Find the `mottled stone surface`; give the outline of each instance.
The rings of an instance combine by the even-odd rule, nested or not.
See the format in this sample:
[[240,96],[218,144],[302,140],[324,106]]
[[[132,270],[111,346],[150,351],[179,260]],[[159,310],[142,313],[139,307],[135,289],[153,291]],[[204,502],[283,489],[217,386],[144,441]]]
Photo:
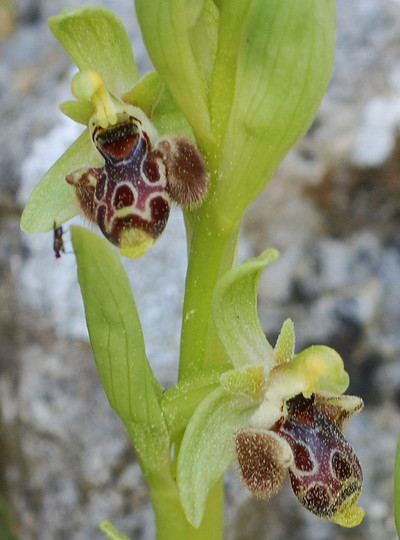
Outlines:
[[[281,250],[281,259],[267,270],[261,280],[260,314],[266,334],[273,342],[285,317],[295,321],[298,350],[312,343],[332,344],[343,356],[352,379],[349,391],[364,397],[365,410],[350,421],[347,433],[364,466],[365,484],[361,502],[368,510],[364,524],[353,530],[345,530],[308,515],[297,502],[288,485],[269,503],[257,501],[240,485],[236,468],[227,475],[226,538],[230,540],[285,540],[395,539],[392,504],[394,451],[400,427],[400,235],[399,230],[400,172],[399,113],[400,65],[400,3],[392,0],[338,0],[337,59],[331,85],[313,126],[287,158],[264,194],[252,207],[246,219],[243,237],[245,251],[255,255],[271,245]],[[46,18],[78,2],[70,0],[17,0],[15,13],[0,28],[0,109],[3,117],[0,135],[0,313],[0,488],[13,507],[21,538],[47,540],[97,540],[105,537],[96,528],[101,519],[109,519],[134,540],[153,540],[154,526],[147,488],[122,425],[110,409],[99,382],[87,338],[73,254],[68,253],[56,262],[51,246],[52,234],[30,237],[19,231],[19,215],[30,191],[50,165],[79,134],[81,127],[62,117],[57,105],[70,97],[71,63],[46,26]],[[143,323],[149,357],[160,380],[167,386],[174,383],[185,267],[185,242],[181,217],[178,211],[173,212],[164,235],[144,259],[126,263]],[[129,29],[140,70],[144,74],[149,68],[130,0],[101,1],[115,10]],[[65,236],[67,253],[71,248],[68,232]]]

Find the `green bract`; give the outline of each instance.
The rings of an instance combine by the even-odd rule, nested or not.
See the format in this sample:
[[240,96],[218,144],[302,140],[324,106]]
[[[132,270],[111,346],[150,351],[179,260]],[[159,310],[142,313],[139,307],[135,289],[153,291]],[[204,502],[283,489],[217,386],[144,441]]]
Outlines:
[[267,265],[277,259],[279,255],[275,249],[265,251],[258,259],[252,259],[232,269],[220,282],[214,293],[213,313],[217,329],[228,356],[234,365],[238,367],[247,365],[264,363],[272,367],[274,361],[271,347],[266,338],[259,321],[256,301],[257,297],[258,285],[262,272]]

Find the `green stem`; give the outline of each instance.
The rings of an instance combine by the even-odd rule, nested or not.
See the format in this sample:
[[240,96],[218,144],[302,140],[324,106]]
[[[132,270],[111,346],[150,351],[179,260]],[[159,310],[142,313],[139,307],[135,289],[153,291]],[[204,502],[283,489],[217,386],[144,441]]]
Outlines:
[[158,483],[156,488],[151,490],[151,494],[156,520],[157,540],[169,540],[173,539],[192,540],[221,540],[223,529],[223,515],[222,511],[223,503],[223,483],[221,479],[214,488],[210,495],[202,523],[197,530],[187,521],[180,503],[179,496],[176,489],[176,485],[172,483],[166,485]]
[[400,538],[400,436],[399,436],[397,444],[395,461],[394,474],[394,515],[396,528],[398,537]]
[[213,291],[220,276],[232,267],[236,256],[239,227],[223,227],[218,219],[218,214],[211,202],[206,200],[193,226],[186,283],[182,325],[179,377],[183,377],[205,368],[214,367],[226,361],[226,357],[216,333],[211,316],[211,304]]

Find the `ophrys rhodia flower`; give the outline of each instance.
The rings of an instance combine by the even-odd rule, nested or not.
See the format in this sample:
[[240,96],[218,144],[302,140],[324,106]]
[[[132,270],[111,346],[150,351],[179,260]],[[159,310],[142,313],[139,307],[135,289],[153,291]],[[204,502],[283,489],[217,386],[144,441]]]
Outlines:
[[95,104],[96,112],[89,120],[89,130],[94,146],[104,159],[104,166],[82,168],[67,175],[66,179],[74,188],[81,210],[90,221],[97,223],[105,237],[118,247],[122,255],[134,257],[142,255],[164,231],[169,215],[172,200],[185,207],[194,206],[203,200],[207,190],[207,174],[203,158],[194,144],[187,138],[175,136],[160,137],[154,125],[140,108],[119,101],[110,95],[99,75],[94,72],[80,72],[78,82],[72,86],[78,99],[87,97]]
[[[87,219],[97,224],[106,238],[119,247],[123,255],[136,257],[144,253],[163,231],[168,219],[171,203],[175,202],[186,208],[191,208],[203,200],[207,192],[208,178],[204,161],[192,138],[190,128],[166,91],[157,74],[152,73],[140,80],[127,34],[120,20],[107,9],[90,7],[67,10],[49,20],[50,27],[69,53],[80,70],[73,80],[72,90],[76,100],[66,102],[61,106],[62,112],[88,127],[43,178],[34,191],[23,213],[21,227],[28,232],[45,232],[69,219],[81,211]],[[168,135],[175,132],[181,135]]]
[[268,250],[259,257],[248,261],[228,272],[221,280],[214,294],[214,317],[219,336],[234,367],[221,375],[219,388],[210,393],[196,410],[188,424],[179,453],[177,477],[183,503],[188,517],[193,524],[199,524],[209,491],[226,469],[237,459],[241,468],[243,482],[257,496],[267,498],[278,492],[288,471],[294,492],[302,504],[313,513],[345,526],[355,526],[363,519],[364,510],[356,506],[361,491],[362,473],[358,459],[343,435],[343,429],[348,418],[362,408],[362,401],[356,397],[341,395],[350,383],[341,358],[332,348],[324,346],[312,346],[294,355],[294,324],[287,319],[274,348],[268,343],[258,320],[256,302],[258,281],[265,266],[278,257],[276,250]]

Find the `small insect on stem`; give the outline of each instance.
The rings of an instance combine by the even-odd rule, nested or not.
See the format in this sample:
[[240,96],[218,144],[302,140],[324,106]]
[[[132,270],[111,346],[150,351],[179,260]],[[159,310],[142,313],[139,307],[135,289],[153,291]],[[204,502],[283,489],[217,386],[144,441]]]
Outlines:
[[64,232],[62,226],[56,226],[56,222],[54,222],[53,248],[55,254],[55,258],[58,259],[61,257],[61,252],[65,253],[65,250],[63,236]]

